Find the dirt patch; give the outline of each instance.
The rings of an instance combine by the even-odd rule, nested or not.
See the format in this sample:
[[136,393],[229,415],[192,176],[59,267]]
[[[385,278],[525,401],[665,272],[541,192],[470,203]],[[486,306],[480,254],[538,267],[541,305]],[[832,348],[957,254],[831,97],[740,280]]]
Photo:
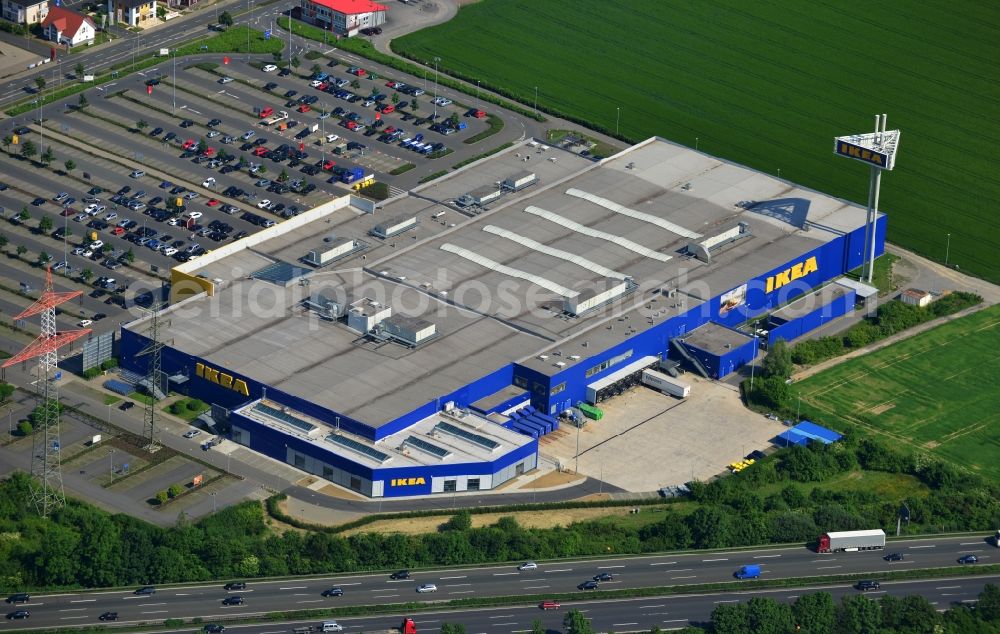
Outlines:
[[[615,508],[579,509],[568,509],[556,511],[529,511],[523,512],[479,514],[471,516],[472,526],[477,528],[494,524],[502,517],[513,516],[522,527],[547,529],[557,526],[567,526],[575,522],[586,521],[602,517],[625,516],[629,515],[629,508]],[[397,533],[413,535],[437,532],[440,526],[450,519],[450,515],[377,521],[360,528],[345,531],[343,535],[347,535],[370,532],[383,533]]]
[[559,486],[574,483],[583,479],[575,473],[567,472],[552,471],[522,486],[521,489],[541,489]]
[[923,447],[930,450],[930,449],[934,449],[940,445],[940,442],[936,441],[929,441],[925,443],[924,442]]
[[874,415],[878,415],[890,410],[895,407],[895,403],[884,403],[870,409],[869,413]]
[[320,493],[332,497],[349,500],[366,500],[369,498],[356,494],[352,493],[336,486],[332,485],[327,485],[317,490]]

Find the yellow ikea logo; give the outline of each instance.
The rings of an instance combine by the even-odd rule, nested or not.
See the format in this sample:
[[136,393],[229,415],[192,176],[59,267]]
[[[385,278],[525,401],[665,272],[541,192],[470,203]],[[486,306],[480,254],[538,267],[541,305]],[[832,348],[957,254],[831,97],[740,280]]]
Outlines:
[[882,167],[886,167],[886,155],[872,150],[848,143],[844,141],[840,141],[837,145],[837,154],[863,161]]
[[394,487],[405,486],[425,485],[426,481],[424,477],[417,477],[413,478],[406,478],[390,479],[390,485]]
[[770,292],[818,270],[817,260],[814,255],[803,262],[798,263],[787,269],[773,276],[766,277],[766,292]]
[[247,383],[241,379],[236,379],[230,375],[200,363],[196,363],[196,376],[237,392],[245,396],[249,396]]

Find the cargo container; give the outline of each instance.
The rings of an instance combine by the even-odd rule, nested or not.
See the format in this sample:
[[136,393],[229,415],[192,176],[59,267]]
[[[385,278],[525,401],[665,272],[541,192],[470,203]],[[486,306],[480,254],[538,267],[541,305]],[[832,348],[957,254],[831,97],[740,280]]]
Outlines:
[[594,420],[600,420],[603,418],[603,414],[602,410],[592,405],[585,403],[580,403],[577,407],[585,416]]
[[654,370],[644,370],[642,377],[643,384],[670,395],[680,398],[687,398],[690,394],[690,385],[686,384]]
[[830,532],[819,536],[817,551],[821,553],[832,552],[883,549],[885,545],[886,536],[883,530],[879,529],[869,530]]
[[761,573],[761,569],[760,565],[754,564],[743,566],[734,573],[734,576],[739,579],[755,578],[755,579],[759,577]]

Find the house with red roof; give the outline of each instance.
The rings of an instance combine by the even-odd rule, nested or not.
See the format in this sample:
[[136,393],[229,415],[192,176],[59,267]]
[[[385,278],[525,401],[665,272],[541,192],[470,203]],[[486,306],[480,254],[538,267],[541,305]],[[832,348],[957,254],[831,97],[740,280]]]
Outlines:
[[342,36],[353,36],[358,34],[361,29],[377,27],[385,23],[387,7],[370,0],[301,0],[300,17],[304,21]]
[[92,44],[96,36],[96,26],[91,18],[81,13],[58,6],[52,6],[41,25],[47,39],[54,42],[75,46],[81,44]]

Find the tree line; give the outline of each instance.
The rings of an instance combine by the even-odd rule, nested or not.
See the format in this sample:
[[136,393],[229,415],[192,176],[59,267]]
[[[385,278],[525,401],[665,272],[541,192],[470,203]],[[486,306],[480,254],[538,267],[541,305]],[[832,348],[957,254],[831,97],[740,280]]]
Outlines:
[[833,490],[821,484],[827,478],[859,470],[907,474],[927,486],[927,495],[907,499],[913,532],[985,530],[1000,525],[1000,484],[959,470],[946,463],[921,461],[871,440],[847,435],[839,443],[782,449],[732,477],[691,485],[693,505],[663,505],[663,519],[641,526],[611,518],[546,529],[525,528],[509,515],[489,526],[472,528],[468,511],[458,513],[437,532],[420,535],[361,533],[346,537],[324,532],[272,531],[261,503],[249,500],[194,523],[181,516],[174,527],[162,528],[123,514],[111,514],[76,499],[47,519],[40,518],[28,501],[29,476],[16,472],[0,484],[0,587],[5,591],[39,588],[97,587],[302,574],[326,574],[395,568],[653,552],[689,548],[719,548],[772,543],[809,542],[826,531],[895,527],[899,500],[887,500],[868,490]]

